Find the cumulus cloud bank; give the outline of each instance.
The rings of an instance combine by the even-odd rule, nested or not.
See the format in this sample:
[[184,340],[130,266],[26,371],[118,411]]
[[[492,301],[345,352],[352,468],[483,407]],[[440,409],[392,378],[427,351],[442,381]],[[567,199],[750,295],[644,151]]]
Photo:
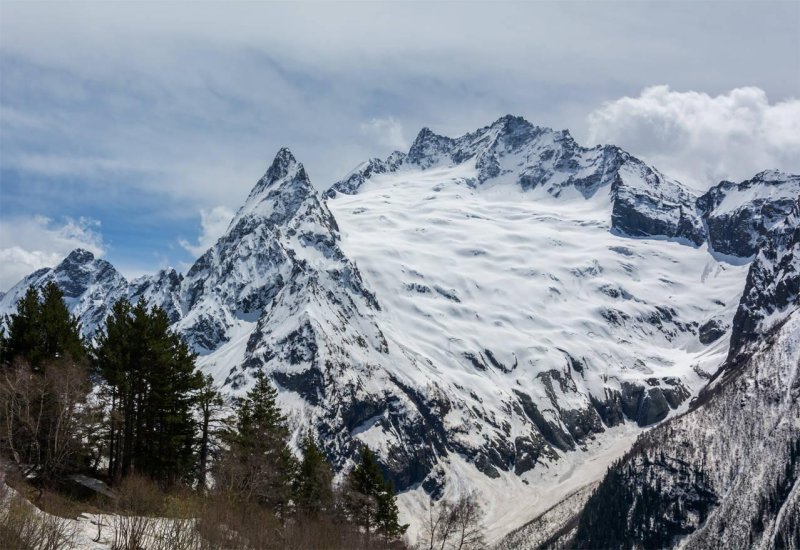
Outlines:
[[210,210],[201,210],[201,223],[200,234],[195,244],[191,243],[185,239],[180,239],[179,244],[186,250],[196,257],[201,255],[213,245],[224,233],[231,221],[234,215],[234,211],[224,206],[217,206]]
[[743,87],[715,96],[693,91],[680,92],[663,85],[645,88],[638,97],[624,97],[604,104],[588,116],[590,142],[596,143],[613,143],[635,153],[668,174],[701,191],[723,179],[743,180],[765,169],[776,168],[800,173],[800,99],[791,99],[771,104],[763,90],[756,87]]
[[85,217],[77,219],[66,218],[63,222],[58,223],[44,216],[37,216],[29,218],[0,219],[0,289],[6,289],[17,283],[21,278],[40,268],[53,266],[59,263],[68,253],[76,248],[83,248],[97,255],[104,255],[106,247],[99,231],[99,222]]

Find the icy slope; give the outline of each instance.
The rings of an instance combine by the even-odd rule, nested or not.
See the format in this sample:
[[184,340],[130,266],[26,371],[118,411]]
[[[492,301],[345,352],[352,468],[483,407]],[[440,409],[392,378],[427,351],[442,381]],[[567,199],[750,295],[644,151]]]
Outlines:
[[[730,322],[743,286],[746,267],[719,263],[704,250],[662,240],[632,239],[610,233],[609,197],[554,197],[543,191],[528,192],[503,183],[475,188],[468,185],[475,172],[464,166],[376,175],[353,196],[340,195],[328,203],[341,227],[344,251],[358,263],[366,281],[381,301],[380,323],[388,340],[390,353],[399,350],[427,368],[409,377],[448,398],[441,425],[449,454],[423,484],[427,490],[442,485],[479,487],[490,506],[490,533],[501,535],[557,502],[564,494],[600,477],[605,467],[627,447],[609,447],[621,434],[610,426],[651,424],[681,405],[717,367],[727,353]],[[708,346],[700,341],[697,329],[711,321],[723,330]],[[403,500],[410,515],[424,496],[410,494]],[[593,468],[587,468],[592,457],[603,457]],[[572,485],[563,483],[576,470]]]
[[365,182],[376,175],[406,169],[423,169],[452,167],[461,165],[475,169],[464,182],[473,187],[491,183],[506,182],[525,190],[542,189],[554,197],[577,192],[586,198],[599,194],[610,194],[613,203],[612,222],[615,231],[634,236],[660,236],[679,239],[699,246],[706,238],[696,205],[696,197],[678,182],[669,178],[615,146],[607,145],[586,148],[577,144],[566,130],[558,131],[534,125],[522,118],[506,115],[490,125],[457,138],[439,136],[426,127],[421,131],[406,156],[394,152],[385,162],[375,159],[359,167],[329,189],[328,196],[334,197],[338,194],[356,194]]
[[661,547],[679,544],[689,548],[800,548],[800,278],[800,224],[800,200],[789,215],[766,235],[767,242],[751,267],[744,294],[736,314],[737,324],[748,328],[737,333],[728,360],[698,397],[691,411],[643,435],[622,462],[614,466],[584,508],[574,543],[579,547]]
[[[23,288],[56,276],[89,334],[118,297],[143,298],[166,308],[176,328],[201,354],[199,364],[235,393],[246,389],[256,368],[266,370],[277,385],[294,433],[315,432],[338,471],[344,470],[361,444],[372,446],[399,491],[406,520],[413,521],[426,498],[475,488],[487,505],[489,537],[493,541],[551,507],[565,496],[599,479],[610,462],[623,454],[642,429],[682,411],[727,355],[732,330],[744,335],[750,328],[732,321],[749,267],[717,260],[705,247],[704,211],[681,185],[613,146],[582,148],[566,133],[537,127],[517,117],[504,117],[493,124],[453,140],[423,129],[408,154],[367,162],[334,186],[326,203],[288,150],[281,150],[221,238],[182,276],[171,270],[128,283],[110,265],[79,250],[59,267],[32,275],[1,299],[2,312],[10,311]],[[762,286],[780,298],[786,285],[765,275]],[[773,319],[767,310],[760,326]],[[753,183],[756,194],[766,180]]]

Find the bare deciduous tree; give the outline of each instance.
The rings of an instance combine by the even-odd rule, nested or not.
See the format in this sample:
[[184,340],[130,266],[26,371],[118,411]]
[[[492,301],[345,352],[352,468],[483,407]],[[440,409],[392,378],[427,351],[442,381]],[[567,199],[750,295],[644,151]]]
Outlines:
[[85,402],[89,389],[89,382],[86,367],[68,358],[49,361],[39,373],[22,361],[5,368],[0,373],[0,446],[12,459],[25,475],[36,473],[42,478],[47,479],[65,470],[77,460],[82,450],[82,429],[85,425],[84,417],[88,412]]
[[428,515],[417,547],[421,550],[469,550],[483,548],[485,544],[482,527],[483,511],[475,495],[471,494],[463,494],[454,500],[443,500],[437,503],[430,501],[428,507]]

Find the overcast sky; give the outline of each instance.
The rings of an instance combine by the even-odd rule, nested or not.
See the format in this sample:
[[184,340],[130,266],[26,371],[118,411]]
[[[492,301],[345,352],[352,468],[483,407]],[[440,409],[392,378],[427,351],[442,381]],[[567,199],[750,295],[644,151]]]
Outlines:
[[700,190],[724,178],[743,179],[767,167],[800,172],[800,2],[666,2],[306,3],[17,3],[0,1],[0,291],[34,269],[56,263],[77,245],[104,255],[130,277],[169,265],[183,268],[218,235],[281,146],[290,146],[318,188],[326,187],[363,160],[407,148],[423,125],[453,137],[482,126],[507,113],[522,115],[535,124],[569,129],[580,143],[614,142]]

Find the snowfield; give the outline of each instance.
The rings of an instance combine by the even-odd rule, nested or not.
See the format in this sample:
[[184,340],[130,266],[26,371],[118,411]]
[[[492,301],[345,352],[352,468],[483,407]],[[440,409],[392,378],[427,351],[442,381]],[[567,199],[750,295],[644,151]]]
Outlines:
[[[729,326],[743,288],[747,267],[718,262],[705,250],[661,239],[634,239],[610,233],[610,198],[601,192],[588,201],[579,195],[555,198],[544,191],[527,192],[502,182],[476,189],[467,185],[475,171],[462,165],[458,167],[403,171],[375,176],[353,196],[340,194],[327,202],[341,229],[343,249],[355,262],[384,307],[379,320],[393,351],[420,358],[427,371],[408,374],[420,384],[432,382],[498,418],[518,390],[548,403],[547,389],[536,376],[552,370],[570,371],[567,354],[581,360],[586,367],[583,375],[572,374],[578,390],[563,392],[556,386],[558,405],[564,409],[585,407],[591,395],[603,395],[604,387],[615,382],[675,376],[696,392],[729,351],[727,335],[708,347],[699,342],[696,333],[666,322],[659,327],[642,321],[658,306],[669,308],[683,326],[700,325],[713,318]],[[541,513],[579,487],[601,478],[609,463],[623,454],[641,430],[627,423],[597,436],[596,440],[541,469],[536,468],[520,476],[504,472],[499,479],[488,478],[458,456],[449,456],[447,467],[453,483],[446,493],[476,488],[487,506],[489,539],[493,541]],[[468,439],[480,440],[485,425],[466,411],[452,411],[446,420],[448,427]],[[400,496],[406,521],[413,521],[428,498],[420,488]],[[466,354],[491,362],[486,351],[509,372],[496,368],[476,369]],[[525,432],[526,425],[513,423],[510,439]],[[608,322],[611,311],[618,324]]]

